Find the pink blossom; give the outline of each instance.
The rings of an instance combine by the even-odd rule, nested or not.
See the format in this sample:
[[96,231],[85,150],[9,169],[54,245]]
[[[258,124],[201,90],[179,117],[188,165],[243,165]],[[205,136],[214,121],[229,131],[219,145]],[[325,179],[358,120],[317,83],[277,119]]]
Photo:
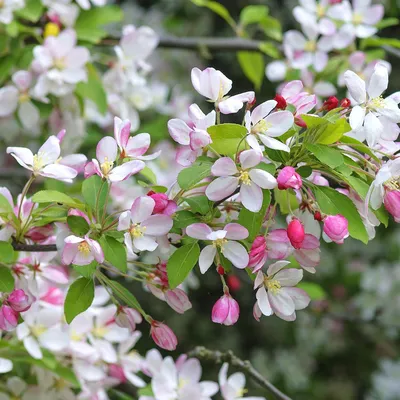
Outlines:
[[18,318],[19,314],[9,306],[4,304],[0,307],[0,329],[6,331],[11,331],[15,329],[17,327],[18,323]]
[[237,321],[239,317],[240,310],[239,305],[235,299],[234,300],[228,292],[222,296],[214,305],[212,311],[212,322],[222,324],[228,326],[234,325]]
[[278,188],[278,189],[283,190],[291,188],[297,190],[301,188],[302,184],[302,179],[301,177],[296,171],[293,167],[287,166],[286,165],[279,173],[277,178]]
[[120,231],[127,231],[124,236],[126,245],[131,252],[140,251],[153,251],[159,246],[155,239],[168,233],[172,227],[173,222],[170,216],[161,214],[153,215],[152,216],[156,203],[151,197],[143,196],[135,199],[130,210],[122,213],[119,218],[118,229]]
[[291,222],[288,224],[287,233],[289,239],[292,245],[295,249],[300,249],[305,238],[305,232],[304,227],[301,221],[296,218],[293,218]]
[[205,193],[208,198],[213,201],[218,201],[228,197],[234,193],[238,186],[240,186],[240,197],[242,204],[250,211],[257,212],[262,208],[263,194],[262,189],[273,189],[277,184],[276,179],[268,172],[259,168],[253,168],[260,164],[263,154],[255,150],[246,150],[240,153],[239,158],[241,166],[239,170],[233,160],[228,157],[224,157],[217,160],[212,167],[211,171],[213,175],[219,177],[209,184]]
[[123,181],[142,170],[145,166],[144,162],[140,160],[135,160],[129,161],[118,166],[114,166],[117,159],[118,151],[118,144],[114,138],[107,136],[102,139],[99,142],[96,149],[96,159],[94,159],[85,166],[85,178],[89,177],[95,174],[107,179],[111,182],[118,182]]
[[187,295],[182,289],[176,288],[171,290],[167,290],[164,295],[167,303],[172,309],[181,314],[193,307]]
[[153,320],[151,324],[150,334],[155,343],[160,347],[166,350],[172,351],[175,350],[178,342],[176,336],[170,327],[160,322]]
[[147,193],[147,196],[151,197],[155,202],[155,206],[153,210],[153,214],[162,214],[172,216],[170,215],[174,214],[177,209],[177,205],[175,201],[169,199],[167,195],[164,193],[156,193],[152,191],[151,191]]
[[86,236],[84,238],[78,237],[74,235],[70,235],[64,239],[65,245],[62,254],[62,260],[63,264],[68,265],[72,264],[81,265],[87,265],[95,260],[99,263],[104,262],[104,254],[100,244],[96,241]]
[[7,303],[14,311],[19,312],[23,312],[28,310],[31,306],[33,299],[28,296],[22,289],[16,289],[11,292],[7,298]]
[[126,306],[123,306],[118,309],[117,314],[115,318],[115,323],[119,326],[123,328],[128,328],[131,332],[135,331],[136,327],[136,324],[138,324],[142,322],[142,317],[140,313],[136,310]]
[[110,376],[111,377],[116,379],[122,384],[127,382],[127,379],[125,375],[124,370],[120,365],[116,364],[110,364],[108,367],[108,372]]
[[64,301],[64,297],[65,297],[63,292],[60,288],[54,287],[50,287],[45,294],[40,297],[40,300],[50,304],[60,306],[58,305],[63,305]]
[[349,236],[348,226],[348,222],[346,218],[339,214],[337,215],[333,215],[327,216],[324,220],[324,225],[323,230],[326,236],[324,237],[329,241],[333,241],[338,244],[343,244],[345,239]]
[[287,83],[282,89],[281,94],[285,99],[287,103],[293,105],[296,109],[295,116],[298,117],[309,112],[316,106],[317,102],[317,98],[315,94],[311,94],[307,92],[303,91],[304,87],[302,80],[296,80]]
[[250,250],[249,257],[249,262],[248,267],[253,269],[253,272],[256,272],[263,267],[267,259],[267,245],[266,240],[264,236],[257,236],[254,241]]
[[234,240],[242,240],[248,237],[248,232],[246,228],[236,223],[231,223],[226,225],[223,230],[214,231],[207,225],[203,223],[190,224],[186,229],[186,234],[193,238],[206,241],[211,241],[212,243],[203,248],[200,254],[199,263],[200,271],[204,274],[210,267],[213,263],[218,251],[220,251],[236,268],[243,269],[247,267],[249,260],[249,256],[244,246]]
[[396,222],[400,222],[400,191],[396,190],[388,190],[390,191],[386,191],[384,198],[384,205],[386,209],[394,218]]

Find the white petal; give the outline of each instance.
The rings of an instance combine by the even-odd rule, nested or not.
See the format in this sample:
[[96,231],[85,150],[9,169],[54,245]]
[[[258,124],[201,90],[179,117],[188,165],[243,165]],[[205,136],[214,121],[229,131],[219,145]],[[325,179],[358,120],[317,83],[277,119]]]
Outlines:
[[273,314],[273,313],[268,297],[267,292],[264,286],[262,286],[262,287],[258,289],[257,294],[256,292],[257,303],[261,311],[265,316],[269,316]]
[[346,85],[353,99],[359,104],[364,103],[366,100],[366,88],[365,81],[363,80],[356,74],[352,71],[349,70],[344,73],[344,77]]
[[255,169],[250,170],[249,175],[252,181],[257,185],[264,189],[272,189],[276,187],[277,186],[277,182],[273,175],[272,176],[269,172],[259,169],[255,168]]
[[206,196],[212,201],[218,201],[223,199],[231,195],[236,189],[239,183],[239,179],[235,177],[228,176],[226,177],[221,177],[216,179],[209,184],[205,192]]
[[203,274],[210,268],[213,263],[216,253],[216,248],[211,245],[208,245],[201,251],[199,259],[199,265],[201,273]]
[[252,182],[248,185],[242,184],[240,190],[240,198],[242,203],[244,207],[248,209],[249,211],[256,212],[260,211],[262,204],[263,198],[263,194],[261,188],[257,185]]
[[370,98],[374,98],[378,97],[387,89],[388,85],[388,72],[387,68],[383,65],[378,63],[375,67],[372,75],[369,81],[368,86],[368,93]]
[[223,255],[236,267],[242,269],[247,267],[249,260],[249,256],[244,246],[239,243],[232,241],[227,241],[229,242],[223,245],[222,251]]

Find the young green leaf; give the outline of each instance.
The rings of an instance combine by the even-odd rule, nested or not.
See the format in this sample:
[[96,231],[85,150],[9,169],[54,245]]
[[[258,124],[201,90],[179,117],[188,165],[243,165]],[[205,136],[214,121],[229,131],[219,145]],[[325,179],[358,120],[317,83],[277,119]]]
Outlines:
[[73,233],[78,236],[82,237],[89,231],[90,227],[86,220],[83,217],[72,215],[67,217],[67,222],[68,226],[72,232]]
[[196,215],[191,212],[186,210],[182,210],[175,213],[174,220],[174,227],[180,229],[185,228],[191,224],[196,223],[200,221],[199,219]]
[[122,272],[125,273],[127,272],[127,256],[125,246],[120,242],[114,238],[110,236],[103,236],[99,241],[104,253],[105,259]]
[[31,200],[36,203],[51,203],[53,202],[65,205],[70,207],[82,209],[83,208],[83,204],[77,200],[74,199],[64,193],[53,190],[43,190],[38,192],[33,195]]
[[311,300],[320,300],[325,299],[327,295],[325,291],[319,284],[312,282],[301,282],[296,286],[299,288],[304,290],[310,296]]
[[77,280],[70,286],[65,300],[64,309],[65,318],[67,323],[70,324],[75,317],[81,313],[87,310],[91,305],[93,301],[94,295],[94,284],[93,280],[82,277]]
[[15,259],[15,252],[11,244],[7,242],[1,241],[0,242],[0,262],[6,263],[10,263],[14,261]]
[[237,53],[238,61],[244,74],[254,85],[256,90],[260,90],[263,80],[265,72],[265,63],[264,58],[262,54],[258,52],[242,51]]
[[20,17],[29,21],[35,23],[39,20],[43,13],[43,8],[44,8],[42,3],[41,0],[27,0],[25,3],[24,7],[17,11],[16,10],[16,14]]
[[240,23],[244,26],[251,24],[258,23],[260,22],[268,16],[269,12],[269,10],[267,6],[263,5],[249,5],[242,9],[240,15]]
[[207,130],[210,135],[212,142],[209,146],[215,151],[220,154],[223,155],[233,156],[238,151],[245,149],[246,143],[244,139],[247,135],[247,131],[245,127],[241,125],[229,123],[224,123],[226,124],[215,125],[208,128]]
[[192,211],[199,214],[203,215],[207,214],[210,210],[210,202],[206,196],[204,195],[200,195],[202,196],[198,196],[185,198],[185,202],[188,203],[191,208]]
[[[13,291],[14,287],[14,279],[11,273],[10,269],[4,266],[0,266],[0,292],[7,293],[9,293]],[[1,249],[0,247],[0,253],[1,255],[0,258],[2,262],[2,254]]]
[[211,169],[212,163],[207,161],[203,162],[201,161],[195,163],[190,167],[184,169],[179,172],[177,180],[179,185],[182,189],[187,190],[191,188],[203,179],[207,177],[211,174]]
[[328,166],[333,169],[343,164],[344,163],[344,159],[341,153],[337,150],[327,146],[326,145],[312,144],[309,143],[304,146],[323,164]]
[[271,195],[269,190],[263,190],[263,202],[261,210],[259,212],[255,213],[252,212],[243,207],[239,213],[238,223],[245,227],[249,231],[249,235],[248,239],[251,243],[259,233],[265,216],[265,215],[270,204],[271,199]]
[[94,175],[84,181],[82,185],[82,193],[83,197],[86,202],[97,215],[101,217],[103,215],[103,211],[108,191],[108,184],[105,180],[104,182],[98,175]]
[[175,288],[185,280],[189,273],[197,263],[199,259],[200,252],[200,248],[196,240],[196,242],[182,246],[175,251],[169,259],[167,265],[167,273],[170,287]]
[[329,215],[333,215],[342,214],[348,221],[348,227],[350,236],[363,242],[368,244],[368,234],[360,216],[354,204],[348,197],[329,187],[318,186],[314,186],[313,189],[317,202],[322,212]]

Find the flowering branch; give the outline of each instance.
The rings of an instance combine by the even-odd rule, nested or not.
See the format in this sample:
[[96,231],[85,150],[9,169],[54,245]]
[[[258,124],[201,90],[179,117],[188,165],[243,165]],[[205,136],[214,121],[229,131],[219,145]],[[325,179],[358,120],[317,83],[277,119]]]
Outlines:
[[212,361],[217,364],[221,364],[226,362],[242,371],[252,378],[256,382],[260,385],[265,388],[270,392],[277,398],[284,400],[291,400],[290,397],[283,393],[270,382],[255,369],[248,360],[243,360],[234,355],[232,351],[222,352],[215,350],[210,350],[201,346],[199,346],[194,349],[188,353],[189,356],[198,358],[202,360]]

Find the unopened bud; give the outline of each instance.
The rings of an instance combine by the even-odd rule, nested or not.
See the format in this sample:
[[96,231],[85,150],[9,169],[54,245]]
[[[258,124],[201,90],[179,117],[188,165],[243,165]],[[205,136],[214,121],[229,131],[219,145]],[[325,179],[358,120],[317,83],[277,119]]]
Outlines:
[[236,323],[239,317],[240,310],[239,305],[236,300],[233,299],[229,293],[223,295],[214,305],[212,311],[212,321],[215,323],[224,324],[222,325],[230,326]]
[[178,343],[177,338],[173,331],[167,325],[157,321],[151,321],[151,326],[150,333],[152,338],[157,345],[162,348],[166,350],[172,351],[176,349],[177,343]]
[[341,100],[340,105],[343,108],[349,108],[351,104],[351,103],[350,99],[346,98],[345,98]]
[[290,166],[285,166],[279,173],[277,178],[278,188],[279,190],[283,190],[291,188],[294,189],[300,189],[302,185],[302,179],[300,175],[298,174],[294,168]]
[[287,103],[285,99],[282,95],[278,94],[276,94],[274,98],[275,101],[277,102],[276,109],[280,109],[285,110],[287,106]]
[[339,100],[334,96],[330,96],[323,104],[323,109],[329,111],[334,109],[338,107],[339,103]]
[[346,218],[339,214],[337,215],[332,215],[328,216],[324,219],[324,223],[323,232],[327,235],[329,239],[338,244],[343,244],[345,239],[349,236],[348,226],[348,222]]
[[287,234],[290,241],[292,245],[295,249],[300,249],[302,246],[303,242],[305,238],[305,232],[304,227],[301,221],[296,218],[294,218],[289,224],[287,230]]

